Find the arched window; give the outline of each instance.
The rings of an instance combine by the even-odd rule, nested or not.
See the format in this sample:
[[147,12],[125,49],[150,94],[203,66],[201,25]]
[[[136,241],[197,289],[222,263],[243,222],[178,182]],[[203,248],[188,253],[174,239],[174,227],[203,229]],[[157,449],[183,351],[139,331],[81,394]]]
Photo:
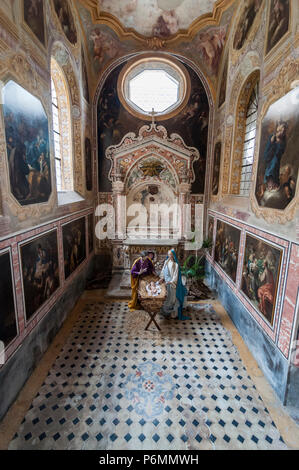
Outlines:
[[257,126],[258,108],[259,82],[260,75],[259,70],[255,70],[247,79],[244,84],[240,93],[236,110],[236,115],[234,133],[234,146],[232,150],[230,193],[238,196],[247,197],[250,193],[252,178],[252,170],[255,148]]
[[245,130],[244,142],[243,146],[242,165],[241,172],[239,193],[241,196],[245,196],[249,195],[251,184],[252,170],[256,137],[257,122],[258,104],[258,82],[257,82],[251,94],[247,108]]
[[73,172],[72,131],[68,86],[63,71],[53,57],[51,60],[51,83],[52,105],[53,133],[54,143],[56,178],[57,192],[73,191]]

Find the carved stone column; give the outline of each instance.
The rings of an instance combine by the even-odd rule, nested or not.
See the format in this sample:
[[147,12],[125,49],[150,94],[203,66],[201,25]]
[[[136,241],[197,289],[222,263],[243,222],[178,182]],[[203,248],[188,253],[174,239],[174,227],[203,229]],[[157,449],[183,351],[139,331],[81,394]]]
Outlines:
[[126,208],[124,192],[124,185],[123,181],[114,181],[112,184],[113,197],[115,214],[115,233],[116,239],[123,240],[126,234]]
[[191,207],[190,210],[190,216],[188,210],[186,211],[185,205],[189,203],[189,197],[191,189],[191,184],[189,183],[184,182],[179,185],[179,204],[181,216],[181,239],[186,239],[187,233],[188,230],[190,226],[191,220],[189,222],[189,216],[191,217]]

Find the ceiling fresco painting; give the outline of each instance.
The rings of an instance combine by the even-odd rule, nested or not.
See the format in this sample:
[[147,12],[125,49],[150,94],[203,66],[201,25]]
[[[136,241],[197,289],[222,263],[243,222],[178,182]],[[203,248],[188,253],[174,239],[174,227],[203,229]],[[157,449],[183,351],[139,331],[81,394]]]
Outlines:
[[195,19],[212,11],[216,1],[214,0],[125,0],[120,2],[117,0],[98,0],[98,11],[111,14],[117,18],[126,29],[131,28],[141,35],[149,37],[155,36],[162,37],[168,37],[174,35],[181,29],[187,29]]

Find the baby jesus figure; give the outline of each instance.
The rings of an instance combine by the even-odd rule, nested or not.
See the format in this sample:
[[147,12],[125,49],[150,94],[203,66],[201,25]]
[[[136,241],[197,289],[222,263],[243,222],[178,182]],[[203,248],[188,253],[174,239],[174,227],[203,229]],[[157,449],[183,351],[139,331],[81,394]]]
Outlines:
[[146,285],[146,289],[149,295],[153,296],[154,297],[160,294],[161,292],[161,288],[158,281],[156,282],[152,281]]

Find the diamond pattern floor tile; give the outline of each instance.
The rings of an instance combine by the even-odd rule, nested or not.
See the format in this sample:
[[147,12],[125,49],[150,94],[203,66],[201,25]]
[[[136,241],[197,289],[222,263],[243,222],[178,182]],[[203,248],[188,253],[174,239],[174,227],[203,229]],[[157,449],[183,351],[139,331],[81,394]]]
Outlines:
[[144,331],[148,318],[145,312],[130,312],[124,302],[86,304],[79,317],[26,415],[16,435],[10,444],[9,449],[72,449],[141,450],[260,449],[287,449],[272,419],[247,372],[229,333],[222,325],[213,307],[208,304],[193,304],[189,306],[190,321],[182,322],[160,318],[161,333],[156,330]]

